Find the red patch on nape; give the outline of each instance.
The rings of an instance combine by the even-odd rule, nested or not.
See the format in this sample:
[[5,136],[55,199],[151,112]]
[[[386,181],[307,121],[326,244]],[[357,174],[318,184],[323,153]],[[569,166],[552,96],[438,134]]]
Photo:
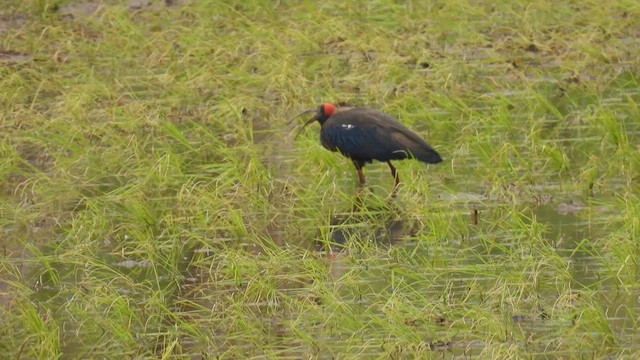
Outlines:
[[336,108],[333,104],[329,103],[324,103],[323,106],[324,115],[327,117],[329,117],[335,114],[336,112]]

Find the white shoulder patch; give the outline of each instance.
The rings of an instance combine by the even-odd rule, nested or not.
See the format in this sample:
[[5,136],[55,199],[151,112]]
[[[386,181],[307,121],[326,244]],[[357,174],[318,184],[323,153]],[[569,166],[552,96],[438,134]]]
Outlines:
[[355,125],[349,124],[341,124],[341,127],[348,129],[351,129],[355,127]]

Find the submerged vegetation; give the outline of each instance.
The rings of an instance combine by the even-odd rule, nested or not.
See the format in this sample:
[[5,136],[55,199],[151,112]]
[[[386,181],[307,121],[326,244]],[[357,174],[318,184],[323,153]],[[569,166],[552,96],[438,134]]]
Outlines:
[[[639,4],[634,1],[584,2],[370,1],[134,1],[8,0],[0,10],[0,246],[0,352],[10,358],[450,358],[462,355],[501,358],[554,357],[640,357],[640,167]],[[384,163],[367,166],[368,188],[359,190],[351,162],[319,145],[317,126],[310,126],[295,140],[294,114],[327,101],[378,108],[396,117],[426,138],[446,160],[429,168],[413,160],[397,163],[404,182],[395,198],[389,197],[393,182]]]

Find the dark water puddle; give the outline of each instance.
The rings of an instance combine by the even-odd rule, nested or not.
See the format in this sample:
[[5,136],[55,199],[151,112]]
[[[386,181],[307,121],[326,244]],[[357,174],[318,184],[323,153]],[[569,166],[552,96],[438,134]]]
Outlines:
[[28,62],[32,60],[32,56],[28,54],[20,52],[13,51],[0,48],[0,65],[13,65]]
[[408,237],[412,236],[411,225],[412,220],[402,216],[402,214],[394,211],[377,209],[375,210],[370,209],[366,212],[362,212],[335,214],[331,219],[330,228],[330,242],[319,241],[318,245],[320,250],[328,253],[339,252],[351,246],[347,243],[351,240],[368,242],[376,246],[386,246],[398,243]]
[[99,2],[78,2],[69,4],[59,9],[58,12],[61,16],[68,19],[72,19],[85,18],[92,16],[98,13],[99,9],[104,5]]

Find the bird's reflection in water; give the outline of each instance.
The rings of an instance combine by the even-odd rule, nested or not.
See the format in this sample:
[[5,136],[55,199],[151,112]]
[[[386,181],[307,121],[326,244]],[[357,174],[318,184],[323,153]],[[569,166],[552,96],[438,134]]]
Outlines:
[[330,236],[318,242],[318,250],[331,256],[342,252],[346,249],[356,249],[368,246],[388,246],[399,242],[414,232],[414,222],[406,219],[395,202],[395,198],[382,199],[369,195],[364,192],[359,192],[355,199],[351,211],[333,214],[330,224]]

